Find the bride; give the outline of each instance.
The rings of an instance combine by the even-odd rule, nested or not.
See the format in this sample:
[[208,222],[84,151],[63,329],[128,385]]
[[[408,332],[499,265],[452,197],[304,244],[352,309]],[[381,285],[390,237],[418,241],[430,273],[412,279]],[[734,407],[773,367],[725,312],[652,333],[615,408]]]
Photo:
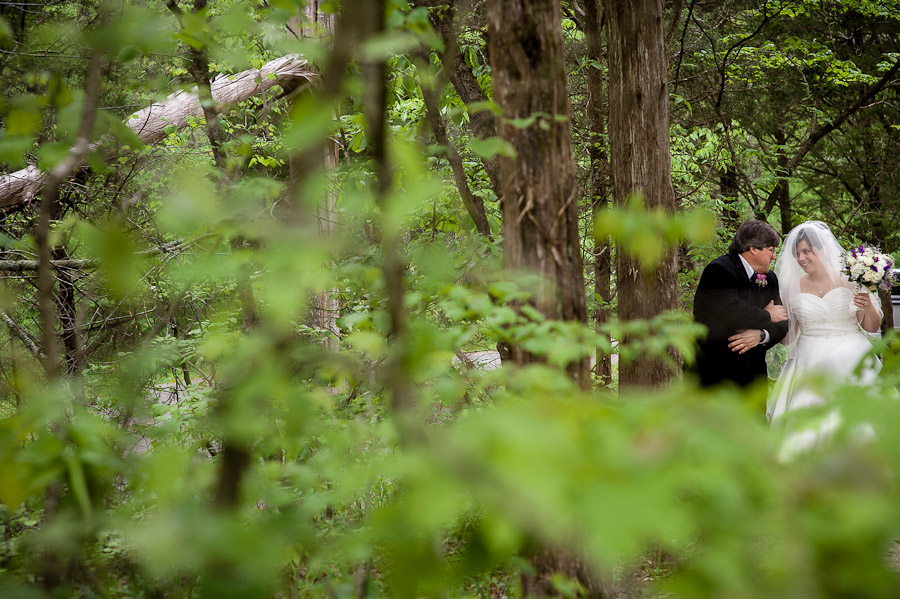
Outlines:
[[809,221],[794,228],[786,238],[775,266],[783,303],[789,315],[790,329],[783,342],[788,348],[788,358],[769,399],[767,413],[773,427],[784,428],[786,435],[782,451],[783,457],[806,450],[831,434],[841,422],[835,410],[822,415],[821,421],[814,425],[805,417],[801,426],[794,427],[787,416],[802,416],[815,410],[800,413],[796,411],[823,405],[827,402],[822,390],[848,383],[865,384],[874,381],[881,366],[875,357],[860,365],[871,353],[871,345],[862,330],[872,333],[877,331],[883,318],[878,298],[865,290],[858,292],[842,273],[839,263],[843,250],[827,226],[820,221]]

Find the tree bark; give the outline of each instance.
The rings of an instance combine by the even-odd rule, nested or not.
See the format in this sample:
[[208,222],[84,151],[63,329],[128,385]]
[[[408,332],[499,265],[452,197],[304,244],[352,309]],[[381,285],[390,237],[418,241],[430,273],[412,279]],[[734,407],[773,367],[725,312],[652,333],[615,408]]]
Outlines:
[[[777,172],[779,179],[773,192],[774,193],[780,210],[782,235],[786,235],[792,228],[792,213],[790,191],[790,179],[787,173],[788,163],[788,158],[782,149],[778,156],[778,167]],[[787,138],[782,127],[778,127],[775,132],[775,140],[782,148],[786,145]]]
[[[587,322],[582,253],[580,245],[574,159],[569,124],[569,111],[558,0],[494,0],[488,3],[489,50],[494,74],[494,92],[505,116],[500,134],[516,150],[516,158],[501,158],[505,267],[512,271],[531,271],[540,275],[542,283],[532,303],[546,318]],[[589,387],[589,358],[571,364],[570,371],[580,386]],[[511,358],[519,365],[537,360],[521,348],[511,347]],[[529,119],[533,121],[525,126],[515,126],[510,119]]]
[[[306,81],[314,77],[303,57],[290,55],[269,62],[260,69],[251,69],[234,75],[220,74],[210,84],[212,98],[220,109],[264,92],[276,84],[283,85],[300,80]],[[171,95],[162,103],[154,103],[128,117],[124,122],[139,138],[145,145],[155,143],[165,136],[167,127],[183,128],[191,118],[201,117],[203,113],[196,89],[190,92],[181,91]],[[36,166],[31,165],[23,169],[0,177],[0,210],[7,211],[22,207],[39,194],[47,182],[48,174],[43,172]],[[82,167],[84,163],[80,162],[74,168]]]
[[[605,145],[606,121],[606,106],[604,100],[604,81],[602,71],[596,67],[588,66],[588,102],[587,109],[590,125],[590,144],[589,151],[591,175],[591,193],[593,210],[600,210],[609,204],[609,163]],[[595,239],[593,257],[594,265],[594,290],[599,303],[594,316],[596,325],[601,326],[609,321],[612,312],[608,307],[613,298],[611,280],[611,243],[609,237],[602,239]],[[587,45],[587,58],[592,62],[600,62],[604,60],[601,33],[601,0],[584,0],[584,28]],[[611,359],[609,353],[597,350],[595,373],[602,380],[608,383],[611,379]]]
[[[493,69],[494,94],[505,115],[499,133],[516,150],[516,157],[500,159],[502,200],[504,219],[504,265],[511,272],[533,272],[540,276],[539,287],[530,302],[545,318],[587,323],[587,316],[582,255],[578,230],[578,208],[574,160],[569,124],[570,113],[567,93],[559,0],[491,0],[487,5],[489,53]],[[521,574],[524,596],[537,597],[555,596],[559,594],[552,583],[553,575],[560,574],[574,578],[590,589],[593,578],[583,572],[576,557],[578,542],[574,539],[569,551],[546,547],[530,552],[532,572]],[[590,361],[587,357],[571,364],[568,369],[582,389],[590,386]],[[513,344],[510,348],[510,360],[519,365],[538,361],[538,357]],[[525,124],[514,125],[511,119],[527,119]]]
[[724,171],[720,173],[719,180],[719,189],[723,204],[722,212],[719,216],[728,229],[736,230],[741,221],[742,215],[737,206],[739,200],[738,175],[733,164],[729,164]]
[[[65,375],[80,377],[83,369],[83,359],[82,342],[78,324],[76,292],[75,282],[70,271],[66,269],[58,269],[56,275],[56,301],[63,352],[62,364]],[[54,261],[69,259],[65,247],[60,245],[52,249],[51,254]]]
[[[340,315],[339,292],[335,287],[315,294],[310,316],[312,327],[327,334],[323,339],[322,344],[327,350],[333,352],[337,351],[340,332],[337,322]],[[333,36],[335,32],[335,17],[321,10],[317,0],[313,0],[305,5],[305,25],[296,27],[301,38]],[[333,236],[338,227],[337,191],[333,186],[329,186],[318,203],[316,211],[317,231],[323,239]],[[321,167],[326,172],[332,172],[338,165],[340,148],[334,140],[326,139],[323,144],[321,156]],[[305,175],[297,172],[303,165],[291,160],[291,177]],[[298,182],[292,180],[292,187],[296,189]]]
[[[671,179],[671,160],[669,146],[668,81],[663,24],[663,0],[605,0],[609,62],[610,117],[609,132],[613,195],[617,205],[625,206],[636,193],[642,196],[648,208],[675,212],[675,197]],[[619,249],[616,263],[619,318],[624,321],[649,319],[677,306],[676,271],[676,252],[669,248],[654,270],[646,269],[626,251]],[[620,387],[655,387],[667,383],[674,374],[661,359],[642,358],[619,363]]]

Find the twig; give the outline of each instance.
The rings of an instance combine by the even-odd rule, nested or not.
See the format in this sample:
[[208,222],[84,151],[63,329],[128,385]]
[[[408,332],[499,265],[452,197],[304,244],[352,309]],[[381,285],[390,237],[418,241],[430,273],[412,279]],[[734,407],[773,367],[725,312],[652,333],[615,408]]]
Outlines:
[[22,342],[34,355],[40,359],[46,358],[37,344],[27,332],[4,311],[0,310],[0,318],[7,326],[13,335],[22,341]]
[[35,238],[38,249],[38,292],[42,331],[42,340],[45,350],[44,366],[48,377],[52,380],[59,376],[60,368],[55,327],[53,283],[51,268],[50,224],[53,208],[59,200],[61,185],[81,162],[88,150],[98,107],[101,68],[103,53],[98,49],[93,49],[87,77],[84,103],[80,125],[75,143],[64,160],[55,166],[48,175],[41,199],[39,222],[35,232]]
[[[205,234],[188,241],[181,240],[167,243],[137,253],[138,256],[150,256],[158,254],[172,253],[183,249],[187,246],[211,235]],[[101,261],[96,259],[62,259],[49,261],[51,268],[81,270],[93,269],[100,266]],[[0,271],[15,272],[38,270],[40,260],[26,259],[17,260],[0,260]]]

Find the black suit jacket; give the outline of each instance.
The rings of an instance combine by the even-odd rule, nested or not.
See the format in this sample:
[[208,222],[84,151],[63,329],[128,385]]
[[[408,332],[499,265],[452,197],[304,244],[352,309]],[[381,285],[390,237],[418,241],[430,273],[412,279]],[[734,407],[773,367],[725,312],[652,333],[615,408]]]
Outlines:
[[[784,337],[788,330],[788,321],[774,323],[764,308],[770,301],[781,305],[778,282],[774,272],[767,273],[767,284],[764,288],[750,281],[738,254],[727,254],[716,259],[704,269],[695,295],[693,313],[695,321],[705,325],[708,330],[707,336],[700,341],[696,367],[702,386],[707,387],[726,381],[730,381],[740,386],[746,386],[766,376],[765,352]],[[763,329],[769,332],[769,342],[765,345],[759,345],[743,354],[731,351],[728,345],[728,338],[743,329]]]

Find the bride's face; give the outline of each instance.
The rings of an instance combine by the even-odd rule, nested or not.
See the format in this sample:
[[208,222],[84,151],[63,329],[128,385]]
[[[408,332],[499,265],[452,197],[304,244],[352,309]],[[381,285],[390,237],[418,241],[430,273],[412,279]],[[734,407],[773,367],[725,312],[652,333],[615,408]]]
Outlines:
[[800,267],[808,274],[815,272],[818,268],[819,264],[819,260],[818,256],[807,240],[803,240],[798,243],[796,247],[797,253],[797,260]]

